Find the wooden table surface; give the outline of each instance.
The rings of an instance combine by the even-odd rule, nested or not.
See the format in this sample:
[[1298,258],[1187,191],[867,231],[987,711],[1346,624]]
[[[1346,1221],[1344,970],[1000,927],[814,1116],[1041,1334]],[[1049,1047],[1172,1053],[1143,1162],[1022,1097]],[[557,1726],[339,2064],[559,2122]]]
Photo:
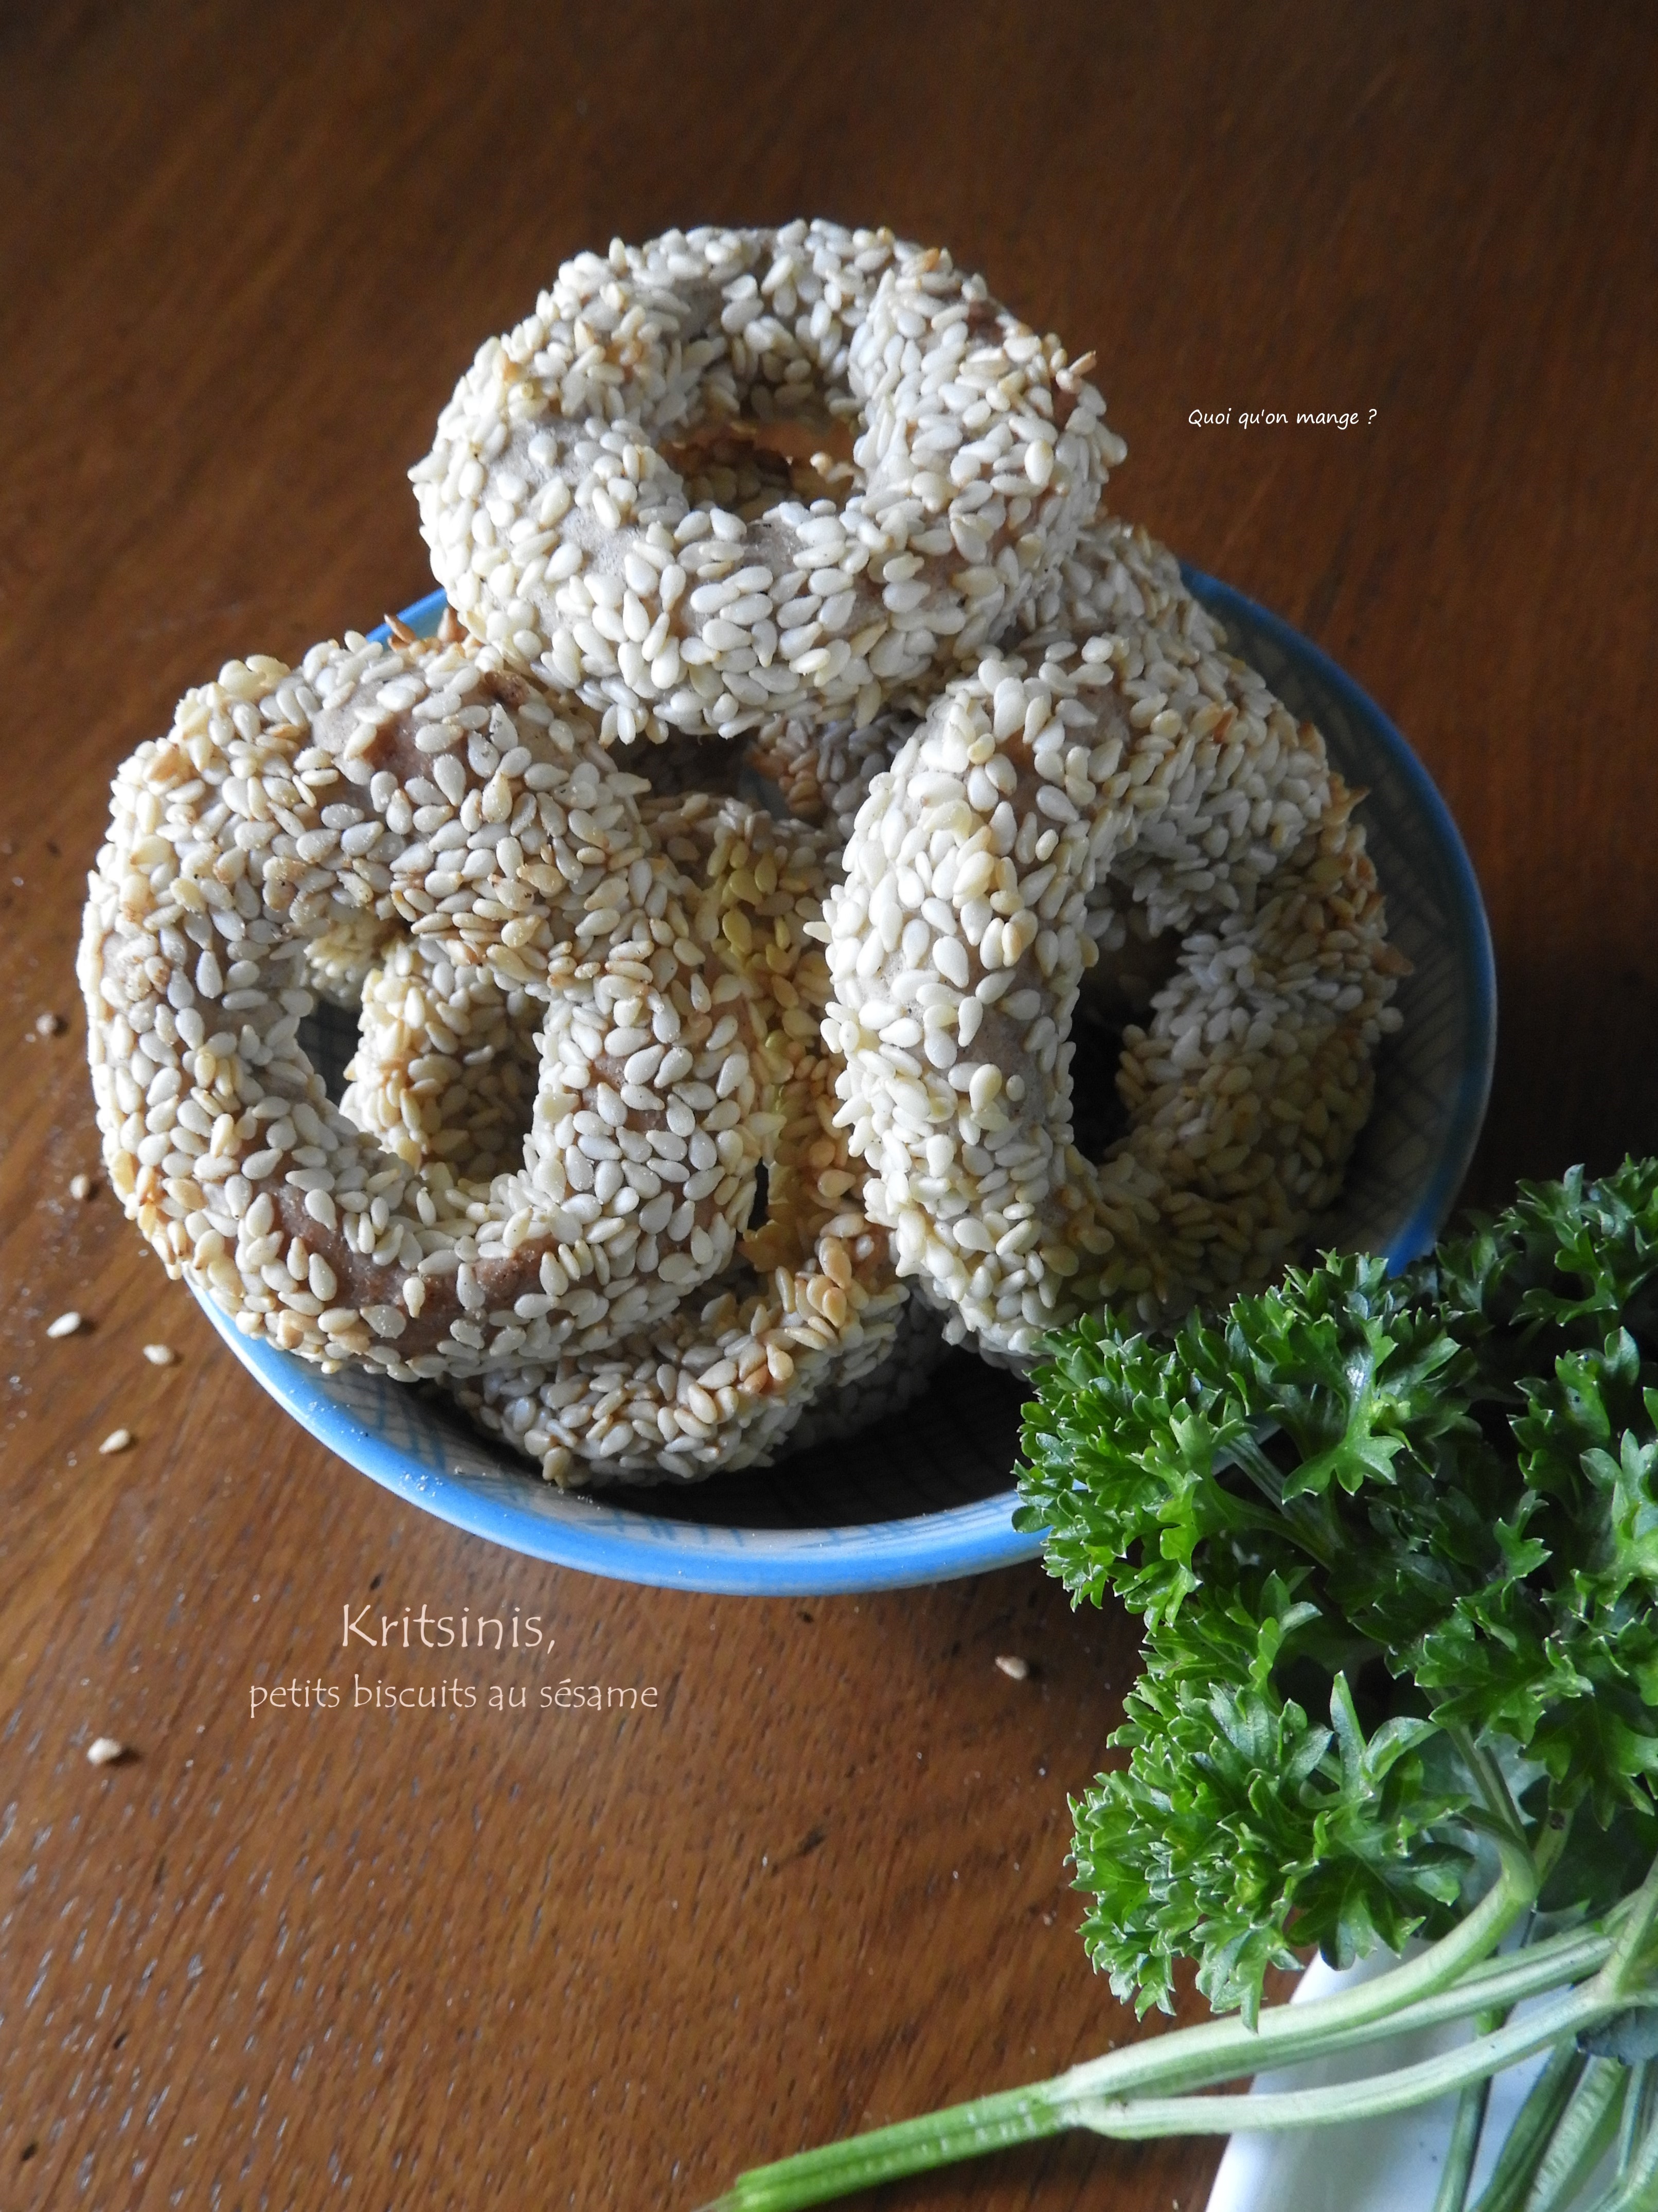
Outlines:
[[[1094,1772],[1135,1658],[1120,1618],[1072,1615],[1036,1567],[914,1593],[807,1603],[659,1595],[550,1570],[452,1533],[351,1474],[272,1410],[102,1189],[69,1194],[98,1159],[72,967],[80,901],[114,763],[231,654],[296,653],[429,587],[405,471],[477,342],[516,320],[567,254],[697,220],[769,222],[816,211],[946,242],[1022,312],[1088,348],[1131,453],[1116,503],[1317,638],[1398,720],[1454,807],[1485,885],[1500,963],[1503,1047],[1472,1194],[1653,1146],[1658,971],[1651,660],[1655,556],[1655,28],[1647,6],[935,6],[645,7],[405,6],[374,23],[337,0],[145,5],[13,8],[0,19],[0,739],[6,769],[0,854],[4,1685],[0,1707],[0,2207],[698,2206],[740,2166],[842,2130],[1049,2072],[1136,2031],[1084,1963],[1066,1877],[1067,1795]],[[524,1711],[354,1712],[343,1605],[542,1613],[553,1655],[489,1662],[480,1680],[530,1692]],[[1215,2150],[1071,2140],[891,2193],[903,2207],[1199,2206]],[[659,1710],[622,1717],[537,1709],[538,1685],[562,1675],[659,1687]],[[343,1686],[340,1709],[250,1711],[250,1688],[285,1681]],[[1242,411],[1357,410],[1354,428],[1242,427]],[[84,1753],[103,1734],[137,1755],[101,1771]],[[73,1305],[88,1326],[49,1341],[46,1322]],[[401,1653],[384,1680],[439,1680]]]

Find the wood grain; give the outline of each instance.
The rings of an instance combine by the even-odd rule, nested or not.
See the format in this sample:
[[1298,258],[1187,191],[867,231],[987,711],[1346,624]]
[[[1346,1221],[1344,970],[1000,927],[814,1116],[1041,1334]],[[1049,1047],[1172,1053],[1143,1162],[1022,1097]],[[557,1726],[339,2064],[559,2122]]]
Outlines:
[[[649,1594],[544,1569],[453,1534],[349,1474],[271,1410],[100,1193],[80,1204],[66,1187],[96,1156],[71,970],[80,896],[114,763],[230,653],[296,651],[427,587],[405,472],[463,364],[574,249],[681,222],[823,212],[945,240],[1025,313],[1090,346],[1132,454],[1120,501],[1187,555],[1302,624],[1357,674],[1415,743],[1457,813],[1486,890],[1500,961],[1503,1042],[1473,1194],[1654,1144],[1658,873],[1648,864],[1658,770],[1647,704],[1655,556],[1655,22],[1643,7],[1023,6],[586,7],[129,4],[0,15],[0,737],[6,768],[0,876],[4,1667],[0,1738],[0,2206],[696,2205],[758,2157],[1053,2069],[1136,2031],[1085,1967],[1066,1881],[1066,1795],[1095,1771],[1134,1659],[1120,1618],[1072,1615],[1035,1570],[877,1600],[762,1603]],[[1197,2206],[1214,2149],[1062,2143],[890,2194],[895,2207]],[[463,1674],[429,1655],[342,1651],[343,1606],[541,1614],[551,1656],[485,1655],[465,1678],[529,1693],[524,1711],[353,1711],[353,1676],[416,1687]],[[659,1688],[654,1713],[538,1710],[537,1691],[560,1677]],[[342,1689],[339,1709],[250,1711],[250,1688],[295,1680]],[[1358,409],[1351,431],[1237,427],[1241,410]],[[99,1772],[83,1750],[104,1732],[137,1756]],[[48,1342],[45,1322],[72,1304],[91,1326]]]

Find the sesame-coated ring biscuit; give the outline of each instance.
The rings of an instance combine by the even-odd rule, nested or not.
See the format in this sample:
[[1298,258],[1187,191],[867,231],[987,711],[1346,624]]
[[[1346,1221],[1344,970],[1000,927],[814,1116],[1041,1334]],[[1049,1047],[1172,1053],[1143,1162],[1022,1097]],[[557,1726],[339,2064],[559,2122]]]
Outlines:
[[[951,1314],[947,1332],[994,1356],[1028,1362],[1048,1331],[1109,1301],[1150,1323],[1270,1274],[1333,1194],[1370,1099],[1374,1046],[1397,1018],[1388,1004],[1401,963],[1385,944],[1382,906],[1346,793],[1310,725],[1297,726],[1254,672],[1231,658],[1164,556],[1113,524],[1094,543],[1108,573],[1074,597],[1116,620],[1080,637],[1050,629],[953,684],[861,809],[828,915],[835,991],[825,1035],[846,1061],[840,1091],[872,1217],[894,1231],[901,1268]],[[1085,973],[1127,943],[1129,920],[1180,940],[1173,976],[1153,996],[1150,1022],[1128,1028],[1118,1084],[1130,1128],[1096,1164],[1073,1144],[1072,1028]]]
[[[332,1367],[355,1359],[409,1380],[612,1341],[652,1322],[726,1266],[749,1213],[768,1134],[746,1055],[754,996],[694,880],[656,848],[640,813],[641,780],[622,773],[588,723],[564,720],[531,679],[483,668],[476,645],[380,647],[356,636],[313,650],[295,671],[269,659],[228,664],[217,683],[185,695],[167,737],[139,748],[117,775],[110,836],[90,882],[81,957],[94,1080],[111,1182],[166,1261],[233,1313],[243,1330]],[[537,1116],[517,1167],[483,1182],[460,1179],[441,1158],[410,1164],[332,1105],[297,1033],[313,1002],[304,966],[309,943],[365,915],[404,932],[447,984],[421,1018],[456,1020],[493,992],[547,1001]],[[662,1128],[707,1142],[714,1162],[685,1175],[668,1223],[655,1228],[638,1188],[607,1170],[623,1137]]]
[[505,665],[530,670],[598,714],[607,741],[688,732],[734,738],[781,714],[818,722],[872,720],[884,703],[925,700],[1017,616],[1094,514],[1108,471],[1125,450],[1104,422],[1102,400],[1056,340],[1031,331],[942,252],[819,221],[773,230],[703,228],[574,258],[519,328],[483,347],[440,416],[434,452],[412,471],[435,574],[463,619]]
[[[831,836],[695,793],[646,807],[653,832],[683,866],[698,868],[722,912],[725,933],[744,953],[766,1015],[761,1079],[774,1133],[764,1194],[726,1273],[662,1322],[616,1346],[491,1373],[462,1387],[460,1396],[485,1426],[540,1460],[545,1477],[566,1485],[701,1479],[719,1468],[763,1463],[776,1454],[810,1407],[824,1408],[824,1433],[846,1433],[859,1388],[890,1360],[909,1310],[907,1287],[897,1280],[886,1232],[869,1221],[857,1199],[858,1175],[835,1120],[835,1066],[821,1041],[829,973],[820,945],[823,892],[835,863]],[[905,1336],[917,1376],[937,1357],[938,1330],[923,1322]],[[907,1378],[888,1377],[877,1403],[898,1403]]]

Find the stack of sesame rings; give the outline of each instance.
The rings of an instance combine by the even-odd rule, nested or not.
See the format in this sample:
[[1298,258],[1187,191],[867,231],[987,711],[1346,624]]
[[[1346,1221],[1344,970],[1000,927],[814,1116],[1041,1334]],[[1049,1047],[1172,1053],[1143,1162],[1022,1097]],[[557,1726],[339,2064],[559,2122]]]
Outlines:
[[[586,723],[568,723],[532,682],[484,668],[475,645],[382,647],[355,636],[311,651],[296,671],[269,659],[228,665],[217,683],[185,695],[167,736],[140,748],[117,775],[111,833],[91,882],[81,954],[94,1087],[111,1182],[169,1267],[234,1314],[240,1329],[331,1366],[360,1360],[404,1379],[463,1373],[622,1340],[726,1268],[752,1206],[766,1133],[741,1042],[756,1000],[730,943],[693,935],[698,887],[657,849],[640,813],[641,780],[622,774]],[[394,1111],[411,1143],[392,1150],[331,1103],[300,1040],[309,943],[365,915],[403,934],[403,1009],[465,1065],[475,1022],[486,1044],[544,1006],[535,1122],[517,1168],[482,1182],[457,1176],[420,1115]],[[659,1225],[613,1155],[660,1132],[695,1149],[665,1222]],[[361,1075],[386,1063],[371,1023]]]
[[677,800],[647,802],[646,815],[662,848],[708,886],[701,927],[717,917],[720,937],[747,960],[767,1032],[758,1054],[770,1132],[767,1184],[730,1270],[659,1324],[618,1345],[482,1376],[459,1394],[482,1424],[538,1460],[549,1480],[699,1480],[715,1469],[766,1462],[811,1408],[822,1435],[848,1433],[865,1379],[883,1373],[880,1403],[897,1404],[928,1370],[940,1346],[936,1327],[908,1329],[908,1371],[886,1377],[908,1308],[883,1233],[868,1220],[857,1199],[858,1176],[835,1121],[835,1066],[821,1043],[829,973],[821,950],[823,896],[833,864],[833,841],[798,823],[777,822],[737,802],[692,793]]
[[1094,515],[1108,469],[1123,457],[1098,395],[1056,340],[1029,331],[942,252],[818,221],[772,231],[704,228],[574,258],[517,330],[483,346],[440,417],[434,452],[412,471],[435,574],[468,626],[507,665],[530,671],[598,714],[605,739],[745,734],[776,715],[868,724],[886,703],[924,702],[1021,613]]
[[[872,1216],[895,1231],[901,1265],[984,1354],[1027,1363],[1048,1330],[1108,1301],[1155,1325],[1203,1298],[1266,1280],[1333,1193],[1370,1099],[1372,1052],[1397,1018],[1388,1003],[1403,962],[1386,945],[1382,902],[1351,805],[1311,725],[1297,726],[1256,673],[1230,656],[1165,554],[1117,524],[1096,531],[1047,611],[1049,624],[950,688],[862,809],[828,915],[835,993],[825,1034],[846,1062],[840,1090]],[[1129,1126],[1096,1163],[1073,1142],[1072,1030],[1089,971],[1162,942],[1172,975],[1151,993],[1150,1023],[1127,1028],[1117,1086]],[[1067,632],[1061,618],[1079,607],[1090,624]]]
[[[938,251],[817,221],[774,229],[697,229],[568,262],[526,322],[479,350],[413,476],[436,574],[452,602],[436,639],[318,645],[301,663],[232,662],[122,768],[86,911],[80,967],[110,1182],[167,1263],[254,1336],[321,1364],[445,1382],[481,1422],[562,1483],[695,1480],[853,1431],[917,1393],[950,1341],[1027,1367],[1050,1330],[1104,1303],[1151,1326],[1269,1276],[1333,1200],[1370,1093],[1397,974],[1351,792],[1187,588],[1170,554],[1100,505],[1123,449],[1085,373]],[[320,1001],[357,1019],[349,1061],[333,1017],[302,1030]],[[307,1047],[346,1076],[336,1104]]]

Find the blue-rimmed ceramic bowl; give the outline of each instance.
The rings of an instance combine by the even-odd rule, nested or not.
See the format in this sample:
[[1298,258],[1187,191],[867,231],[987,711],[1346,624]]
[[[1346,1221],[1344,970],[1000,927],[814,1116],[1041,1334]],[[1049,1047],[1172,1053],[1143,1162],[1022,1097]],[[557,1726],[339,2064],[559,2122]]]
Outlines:
[[[1011,1483],[1022,1386],[963,1353],[952,1354],[917,1406],[847,1444],[814,1448],[772,1469],[719,1476],[705,1485],[583,1495],[544,1486],[526,1463],[474,1430],[440,1395],[358,1372],[326,1376],[295,1357],[240,1336],[229,1319],[204,1300],[205,1310],[239,1359],[276,1400],[332,1452],[401,1497],[455,1526],[539,1559],[638,1583],[705,1591],[802,1595],[912,1585],[1003,1567],[1035,1555],[1038,1540],[1014,1532]],[[1397,996],[1404,1023],[1379,1060],[1376,1106],[1356,1152],[1334,1231],[1343,1244],[1382,1251],[1398,1266],[1431,1244],[1466,1170],[1486,1106],[1495,1045],[1495,984],[1488,928],[1473,871],[1452,819],[1424,771],[1389,721],[1339,667],[1285,624],[1220,583],[1188,570],[1187,581],[1294,713],[1315,720],[1346,780],[1370,792],[1360,813],[1388,904],[1391,938],[1413,964]],[[435,628],[445,602],[434,592],[402,617],[422,635]]]

